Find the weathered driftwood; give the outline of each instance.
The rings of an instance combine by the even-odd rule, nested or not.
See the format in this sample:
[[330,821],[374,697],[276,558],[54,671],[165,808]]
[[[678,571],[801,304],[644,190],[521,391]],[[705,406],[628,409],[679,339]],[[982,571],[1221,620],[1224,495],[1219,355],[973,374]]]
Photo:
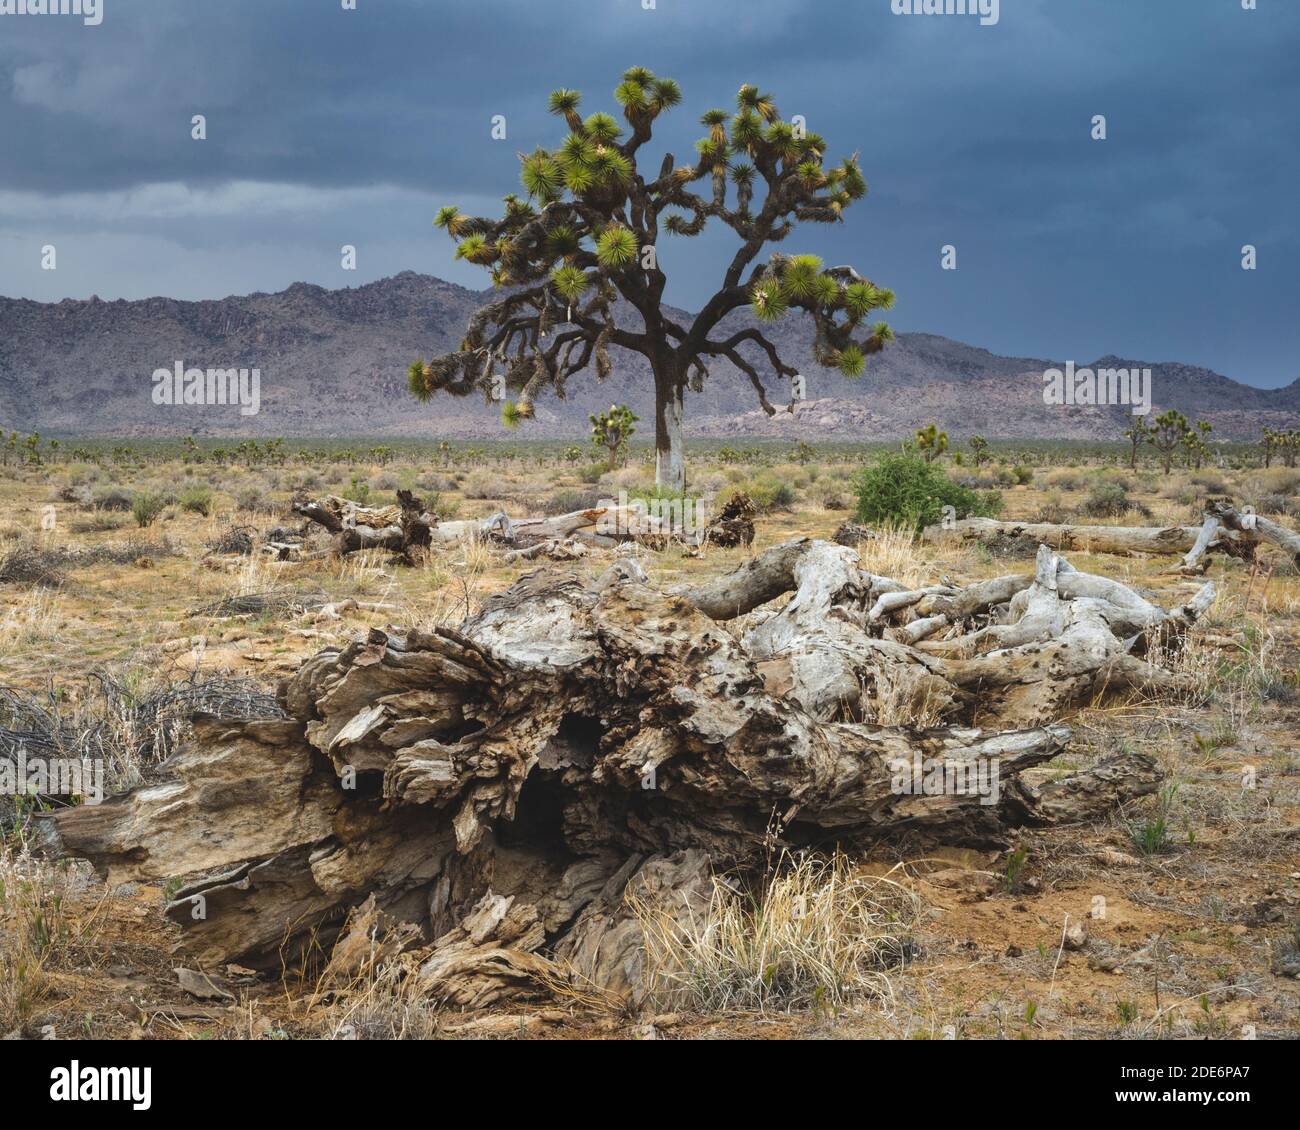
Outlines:
[[[71,808],[43,820],[52,851],[90,859],[113,880],[166,881],[176,890],[167,908],[193,961],[276,965],[297,946],[332,944],[353,907],[408,925],[403,958],[429,994],[467,1008],[539,991],[562,975],[610,992],[642,993],[643,941],[632,901],[677,916],[701,911],[714,867],[756,867],[776,843],[817,847],[912,832],[973,844],[1004,842],[1011,826],[1091,819],[1117,802],[1155,789],[1161,774],[1147,754],[1127,753],[1035,790],[1019,774],[1059,754],[1071,737],[1061,713],[1109,687],[1178,688],[1177,676],[1136,656],[1156,638],[1174,648],[1214,590],[1170,614],[1102,578],[1086,578],[1044,547],[1034,576],[931,589],[906,606],[871,617],[881,598],[905,586],[861,571],[851,548],[805,539],[774,547],[721,579],[664,593],[649,586],[635,561],[621,561],[593,582],[552,567],[525,576],[462,625],[369,635],[309,658],[279,691],[288,721],[198,721],[195,741],[165,765],[165,777],[98,806]],[[938,654],[888,638],[925,614],[947,618],[954,636]],[[722,623],[791,592],[786,604],[748,617],[741,637]]]

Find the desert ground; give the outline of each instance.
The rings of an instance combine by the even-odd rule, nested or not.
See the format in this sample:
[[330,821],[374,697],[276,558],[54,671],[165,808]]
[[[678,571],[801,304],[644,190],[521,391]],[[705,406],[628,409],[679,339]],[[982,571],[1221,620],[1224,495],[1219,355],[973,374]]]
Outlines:
[[[757,998],[702,977],[665,986],[639,1008],[575,993],[468,1014],[414,994],[390,970],[376,967],[347,987],[323,982],[318,966],[287,964],[276,977],[226,969],[207,984],[185,979],[161,885],[104,885],[86,863],[41,859],[27,800],[0,799],[0,1035],[149,1039],[468,1038],[1133,1038],[1296,1038],[1300,1025],[1300,580],[1292,563],[1264,553],[1265,565],[1216,556],[1209,573],[1219,593],[1177,662],[1198,690],[1178,697],[1113,696],[1072,713],[1070,749],[1039,773],[1061,773],[1130,746],[1156,755],[1166,776],[1161,790],[1092,824],[1027,831],[1001,849],[948,848],[912,837],[846,844],[793,870],[775,869],[764,892],[719,897],[710,913],[731,916],[712,944],[744,950],[746,929],[780,930],[791,904],[831,883],[849,894],[829,907],[840,944],[795,955],[813,992]],[[485,542],[435,547],[411,566],[380,550],[280,561],[262,549],[270,530],[304,525],[288,508],[295,493],[344,495],[375,506],[411,489],[442,519],[560,514],[654,485],[650,452],[634,447],[621,468],[605,472],[589,450],[515,444],[316,447],[213,452],[160,443],[84,446],[68,440],[36,461],[9,460],[0,473],[0,732],[15,702],[40,702],[62,734],[96,733],[119,752],[108,768],[113,790],[166,773],[159,763],[187,737],[186,710],[223,701],[257,707],[307,656],[378,626],[456,624],[539,562],[510,562]],[[1134,471],[1120,448],[1018,445],[977,466],[941,460],[950,476],[1001,494],[1003,519],[1145,526],[1197,525],[1207,499],[1225,497],[1300,529],[1300,469],[1263,466],[1260,452],[1241,446],[1200,471],[1178,466],[1167,476],[1145,454]],[[686,552],[673,542],[640,560],[655,585],[724,573],[759,551],[796,537],[829,538],[855,514],[855,484],[870,450],[778,444],[690,451],[689,491],[715,503],[742,489],[759,505],[754,546]],[[913,585],[1033,571],[1035,545],[919,542],[907,532],[886,532],[857,546],[863,569]],[[1174,557],[1068,553],[1076,568],[1119,580],[1167,608],[1185,601],[1203,582],[1170,572]],[[857,927],[855,897],[887,909],[896,960],[845,939]],[[597,549],[560,567],[595,577],[614,557]],[[713,953],[715,970],[733,969],[745,955]]]

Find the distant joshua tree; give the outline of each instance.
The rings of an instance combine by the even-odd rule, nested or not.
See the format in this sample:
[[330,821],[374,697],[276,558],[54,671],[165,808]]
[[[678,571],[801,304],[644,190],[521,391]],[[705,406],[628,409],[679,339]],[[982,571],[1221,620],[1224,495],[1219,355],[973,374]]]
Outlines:
[[[474,314],[459,350],[409,367],[409,388],[421,400],[441,391],[462,396],[477,390],[496,400],[514,394],[504,414],[509,421],[531,419],[534,399],[548,388],[563,397],[567,380],[593,363],[600,379],[611,373],[610,345],[642,354],[651,365],[655,390],[656,483],[676,493],[684,490],[684,393],[701,389],[714,359],[725,358],[747,376],[764,411],[773,415],[759,367],[786,381],[799,375],[757,327],[731,327],[712,336],[729,313],[748,307],[761,322],[774,322],[790,311],[802,311],[814,321],[813,359],[852,378],[863,373],[866,356],[880,350],[894,335],[885,323],[866,326],[872,310],[891,308],[894,296],[847,266],[825,267],[816,256],[772,254],[765,263],[758,259],[766,246],[785,240],[800,222],[839,223],[845,209],[868,192],[856,155],[828,168],[825,139],[807,130],[802,117],[782,120],[772,96],[749,84],[739,88],[735,113],[711,108],[700,120],[707,129],[694,164],[678,165],[670,153],[656,166],[638,163],[658,117],[682,101],[678,84],[638,66],[625,72],[615,92],[627,129],[608,113],[579,116],[580,93],[564,88],[550,95],[550,111],[564,119],[570,131],[558,147],[520,155],[526,199],[508,195],[503,219],[471,218],[454,207],[443,208],[434,220],[458,243],[456,256],[489,269],[503,296]],[[728,226],[741,241],[724,270],[722,284],[688,325],[679,324],[663,303],[667,279],[657,251],[661,233],[696,237],[711,219]],[[620,297],[640,317],[641,328],[615,326],[614,307]]]
[[969,441],[974,466],[978,468],[989,458],[988,453],[989,444],[986,438],[981,435],[972,435]]
[[1207,421],[1202,420],[1197,422],[1194,428],[1189,428],[1183,439],[1183,445],[1187,448],[1189,460],[1196,470],[1200,470],[1205,460],[1209,458],[1211,454],[1210,448],[1205,441],[1212,431],[1212,425]]
[[591,440],[594,446],[606,449],[608,453],[608,470],[614,470],[630,437],[635,431],[635,423],[640,419],[625,405],[611,406],[608,412],[590,416],[591,427]]
[[1187,419],[1184,414],[1174,409],[1170,409],[1155,418],[1147,433],[1147,441],[1159,452],[1164,474],[1168,475],[1171,470],[1174,452],[1184,444],[1191,431]]
[[1275,455],[1281,455],[1285,466],[1292,468],[1296,466],[1297,458],[1300,453],[1300,429],[1276,430],[1264,426],[1262,433],[1264,446],[1265,468],[1269,468]]
[[916,447],[927,463],[933,462],[947,450],[949,445],[949,438],[946,432],[940,431],[936,424],[932,423],[923,428],[917,430],[915,434]]

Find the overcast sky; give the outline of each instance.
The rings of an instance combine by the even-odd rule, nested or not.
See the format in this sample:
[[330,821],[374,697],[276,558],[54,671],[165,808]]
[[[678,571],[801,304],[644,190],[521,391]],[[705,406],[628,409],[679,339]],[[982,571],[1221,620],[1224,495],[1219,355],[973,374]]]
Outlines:
[[[871,191],[837,226],[808,226],[782,247],[849,263],[898,294],[894,328],[939,333],[1000,352],[1090,361],[1103,354],[1204,365],[1251,384],[1276,387],[1300,377],[1300,1],[1263,0],[1250,12],[1237,0],[1001,0],[996,25],[968,16],[893,15],[890,0],[655,0],[651,11],[639,0],[358,0],[354,11],[333,0],[104,0],[101,24],[87,27],[78,16],[0,15],[0,295],[36,298],[202,298],[281,289],[295,281],[347,287],[410,269],[484,287],[483,272],[451,260],[451,243],[429,223],[439,204],[496,212],[503,193],[519,190],[517,152],[562,139],[561,122],[544,112],[548,91],[563,85],[584,91],[583,112],[616,108],[611,91],[628,65],[642,65],[680,80],[685,102],[660,123],[650,170],[664,147],[687,161],[705,108],[731,106],[742,81],[770,88],[785,116],[800,114],[829,141],[832,158],[859,150]],[[660,241],[672,302],[696,308],[714,289],[730,233]],[[341,269],[340,245],[357,246],[357,271]],[[941,247],[957,247],[957,271],[940,270]],[[208,140],[191,140],[192,115],[206,115]],[[1243,244],[1258,248],[1258,270],[1241,270]],[[508,140],[490,138],[492,115],[506,115]],[[1108,140],[1091,140],[1093,114],[1106,115]],[[57,270],[41,270],[41,247],[57,247]]]

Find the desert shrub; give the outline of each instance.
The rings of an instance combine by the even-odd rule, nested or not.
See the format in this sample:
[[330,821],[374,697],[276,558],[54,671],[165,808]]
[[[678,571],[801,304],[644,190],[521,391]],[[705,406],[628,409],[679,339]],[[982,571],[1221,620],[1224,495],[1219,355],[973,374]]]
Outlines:
[[1069,513],[1063,502],[1059,493],[1051,492],[1046,498],[1034,517],[1034,521],[1055,524],[1061,524],[1067,521]]
[[166,501],[162,496],[149,492],[138,492],[133,499],[131,510],[138,527],[145,528],[152,525],[166,507]]
[[483,469],[475,469],[466,476],[461,486],[461,492],[465,498],[473,500],[484,500],[500,498],[502,489],[502,476],[498,473],[493,473]]
[[213,497],[211,489],[205,485],[196,484],[183,489],[179,499],[179,505],[183,511],[196,513],[206,517],[212,513],[213,507]]
[[1080,475],[1076,472],[1067,470],[1052,474],[1049,479],[1050,486],[1060,490],[1073,491],[1079,488],[1081,484]]
[[578,472],[578,477],[583,483],[590,484],[598,483],[605,472],[606,468],[604,464],[600,463],[594,463],[582,468]]
[[30,586],[57,587],[64,581],[63,568],[67,561],[67,554],[65,550],[46,549],[29,542],[23,542],[12,547],[0,557],[0,583]]
[[94,509],[98,510],[122,512],[130,512],[133,508],[133,498],[131,492],[121,487],[113,485],[109,485],[96,489],[93,493],[92,505]]
[[890,454],[861,472],[857,488],[857,520],[867,525],[904,528],[915,530],[937,523],[943,518],[945,507],[951,507],[958,518],[976,515],[990,517],[994,507],[1001,508],[1001,496],[994,492],[981,494],[951,481],[941,468],[913,454]]
[[768,513],[779,510],[790,510],[797,501],[796,491],[790,482],[772,475],[762,475],[750,482],[746,489],[760,513]]
[[177,556],[180,552],[175,543],[166,537],[154,542],[138,535],[133,535],[123,542],[110,545],[103,545],[84,550],[68,552],[67,561],[74,566],[97,564],[127,565],[164,557]]
[[544,505],[545,512],[549,515],[557,515],[597,507],[603,498],[603,492],[592,490],[567,489],[559,492],[550,498]]
[[1265,515],[1272,514],[1293,518],[1300,518],[1300,499],[1290,496],[1279,494],[1268,494],[1260,497],[1256,507],[1257,512]]
[[248,487],[238,491],[235,497],[237,509],[249,513],[276,514],[282,509],[281,503],[276,499],[268,494],[264,488],[258,487]]
[[1002,494],[995,490],[979,491],[976,509],[972,512],[979,516],[997,518],[1002,514],[1005,504]]
[[94,514],[86,518],[73,520],[70,524],[70,528],[74,533],[83,534],[99,533],[120,530],[125,524],[124,519],[108,514]]
[[1110,480],[1102,480],[1094,483],[1087,498],[1078,508],[1080,514],[1094,518],[1119,517],[1127,512],[1131,505],[1127,490],[1122,482]]
[[1022,464],[1017,464],[1011,470],[1014,480],[1017,485],[1025,485],[1033,481],[1034,473],[1032,469]]
[[217,554],[231,554],[248,555],[252,554],[254,548],[253,537],[254,531],[252,527],[246,526],[232,526],[207,543],[207,548]]
[[360,479],[358,475],[352,474],[349,486],[341,492],[341,497],[360,506],[368,506],[370,502],[371,490],[370,483]]
[[448,492],[456,489],[456,482],[448,476],[431,472],[427,472],[417,476],[413,481],[414,489],[430,493],[439,492]]
[[439,491],[433,491],[426,497],[426,509],[440,521],[447,521],[455,519],[460,511],[460,503],[458,499],[446,495]]
[[55,495],[58,500],[74,504],[84,509],[89,509],[93,504],[93,491],[89,486],[81,484],[79,485],[66,485],[59,488]]
[[1223,476],[1216,472],[1208,470],[1194,473],[1190,478],[1191,482],[1201,489],[1206,495],[1226,495],[1231,493],[1231,486]]

